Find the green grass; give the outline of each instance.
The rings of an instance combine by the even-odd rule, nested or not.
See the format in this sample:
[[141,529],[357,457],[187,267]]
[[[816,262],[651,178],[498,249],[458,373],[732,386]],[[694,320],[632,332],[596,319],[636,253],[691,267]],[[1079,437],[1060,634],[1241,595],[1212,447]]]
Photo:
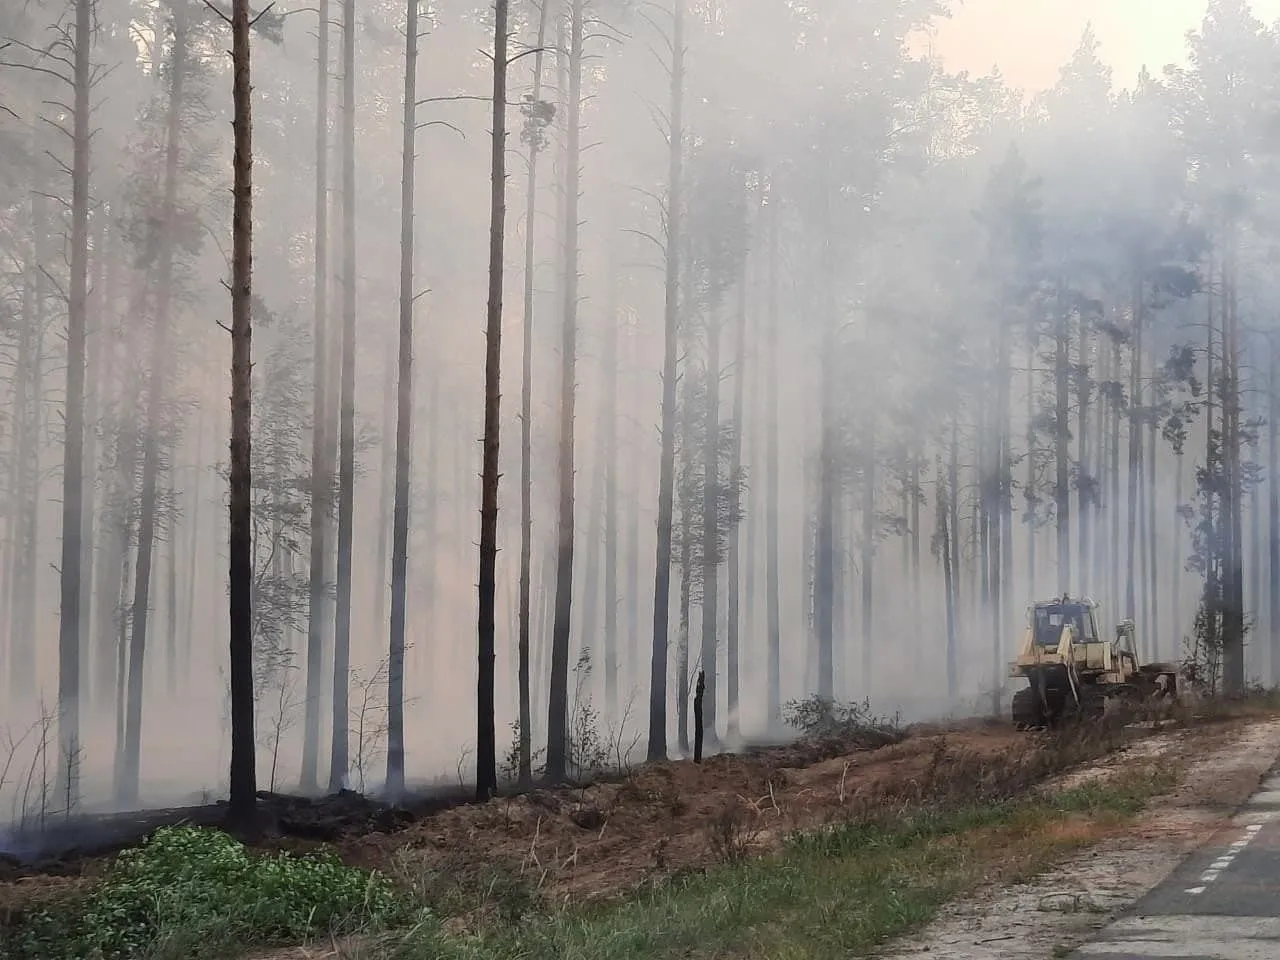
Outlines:
[[678,877],[618,904],[594,909],[570,909],[464,937],[448,935],[426,923],[384,956],[410,960],[652,960],[659,958],[766,958],[776,960],[845,960],[926,923],[947,902],[998,872],[1004,881],[1033,875],[1136,815],[1148,800],[1173,785],[1171,774],[1122,776],[1110,784],[1086,786],[1051,797],[936,813],[918,813],[893,822],[861,822],[792,837],[780,854],[723,865],[707,872]]

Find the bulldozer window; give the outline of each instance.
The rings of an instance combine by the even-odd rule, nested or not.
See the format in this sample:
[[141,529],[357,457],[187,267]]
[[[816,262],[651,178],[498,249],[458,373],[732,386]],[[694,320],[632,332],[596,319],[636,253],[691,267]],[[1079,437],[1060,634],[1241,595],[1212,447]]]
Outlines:
[[1055,646],[1060,642],[1063,623],[1070,623],[1078,640],[1090,643],[1096,639],[1091,612],[1082,605],[1067,605],[1055,604],[1037,607],[1035,611],[1035,636],[1037,644],[1044,646]]

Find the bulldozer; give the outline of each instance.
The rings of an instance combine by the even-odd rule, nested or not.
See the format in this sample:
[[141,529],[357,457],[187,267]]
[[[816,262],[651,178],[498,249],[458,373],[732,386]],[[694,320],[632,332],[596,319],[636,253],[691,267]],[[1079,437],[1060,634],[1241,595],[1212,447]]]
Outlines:
[[1040,729],[1057,726],[1069,718],[1094,719],[1102,716],[1112,704],[1131,704],[1177,697],[1177,665],[1162,662],[1140,663],[1133,620],[1126,619],[1116,626],[1114,640],[1104,640],[1097,631],[1097,603],[1087,598],[1072,598],[1064,594],[1058,598],[1035,602],[1028,606],[1027,625],[1017,659],[1010,664],[1010,678],[1027,678],[1029,687],[1017,691],[1012,698],[1012,719],[1017,729]]

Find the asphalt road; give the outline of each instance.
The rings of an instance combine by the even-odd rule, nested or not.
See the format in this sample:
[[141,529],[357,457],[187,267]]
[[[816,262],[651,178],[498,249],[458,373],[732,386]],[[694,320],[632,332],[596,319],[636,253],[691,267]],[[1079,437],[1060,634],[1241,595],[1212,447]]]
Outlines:
[[1202,848],[1189,856],[1169,877],[1090,943],[1071,954],[1072,960],[1280,960],[1280,773],[1273,772],[1246,806]]

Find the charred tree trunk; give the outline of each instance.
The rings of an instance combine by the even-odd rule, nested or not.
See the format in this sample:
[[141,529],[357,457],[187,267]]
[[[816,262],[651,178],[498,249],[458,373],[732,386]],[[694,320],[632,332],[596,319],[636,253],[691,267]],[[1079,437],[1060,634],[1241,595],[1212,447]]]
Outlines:
[[414,302],[414,244],[416,129],[416,82],[419,0],[407,0],[402,147],[401,240],[396,434],[391,567],[391,598],[387,712],[388,732],[386,790],[393,800],[398,800],[404,791],[404,680],[411,453],[412,437]]
[[352,564],[355,446],[354,426],[355,408],[356,241],[355,210],[355,0],[343,0],[342,143],[342,219],[343,223],[342,316],[339,429],[339,467],[336,596],[332,708],[332,731],[329,780],[329,792],[336,792],[345,785],[349,764],[349,733],[350,633],[352,610]]
[[491,157],[491,196],[488,305],[486,323],[485,400],[482,471],[478,641],[476,798],[486,800],[497,791],[495,712],[495,609],[499,468],[502,305],[506,199],[506,106],[508,58],[508,0],[495,0]]
[[251,409],[252,143],[249,26],[248,0],[232,0],[233,59],[234,149],[232,292],[232,378],[230,468],[230,629],[231,745],[229,818],[240,827],[252,827],[256,812],[256,791],[252,630],[251,456],[250,441]]
[[328,281],[328,162],[329,0],[318,0],[317,104],[315,125],[314,244],[314,284],[312,456],[308,616],[302,768],[300,786],[304,793],[315,792],[319,785],[320,729],[324,663],[325,627],[327,620],[326,560],[328,552],[327,535],[332,513],[332,461],[328,455],[329,387],[328,322],[327,309]]
[[[522,786],[532,782],[531,752],[530,627],[532,530],[532,370],[534,309],[535,229],[539,160],[543,142],[543,124],[539,118],[531,118],[525,128],[528,149],[526,189],[521,406],[521,533],[518,611],[518,685],[519,709],[518,780]],[[540,108],[547,27],[553,0],[543,0],[540,6],[538,34],[534,57],[534,77],[531,97],[534,110]]]
[[657,520],[657,537],[647,756],[650,761],[665,759],[667,752],[667,663],[675,481],[676,397],[678,349],[680,261],[681,251],[683,156],[684,39],[683,32],[685,0],[672,0],[673,31],[671,50],[667,215],[665,278],[663,388],[661,407],[661,454]]
[[579,278],[578,274],[581,110],[585,0],[571,0],[568,113],[565,182],[564,301],[563,305],[561,395],[559,451],[559,516],[556,600],[553,634],[548,723],[547,772],[550,780],[563,780],[567,774],[569,723],[568,660],[572,603],[574,538],[574,424],[576,393],[577,320]]
[[60,795],[66,797],[68,813],[79,797],[78,768],[80,753],[81,578],[84,495],[84,401],[88,272],[88,227],[90,160],[90,88],[91,0],[76,0],[74,26],[72,216],[64,456],[58,698]]

